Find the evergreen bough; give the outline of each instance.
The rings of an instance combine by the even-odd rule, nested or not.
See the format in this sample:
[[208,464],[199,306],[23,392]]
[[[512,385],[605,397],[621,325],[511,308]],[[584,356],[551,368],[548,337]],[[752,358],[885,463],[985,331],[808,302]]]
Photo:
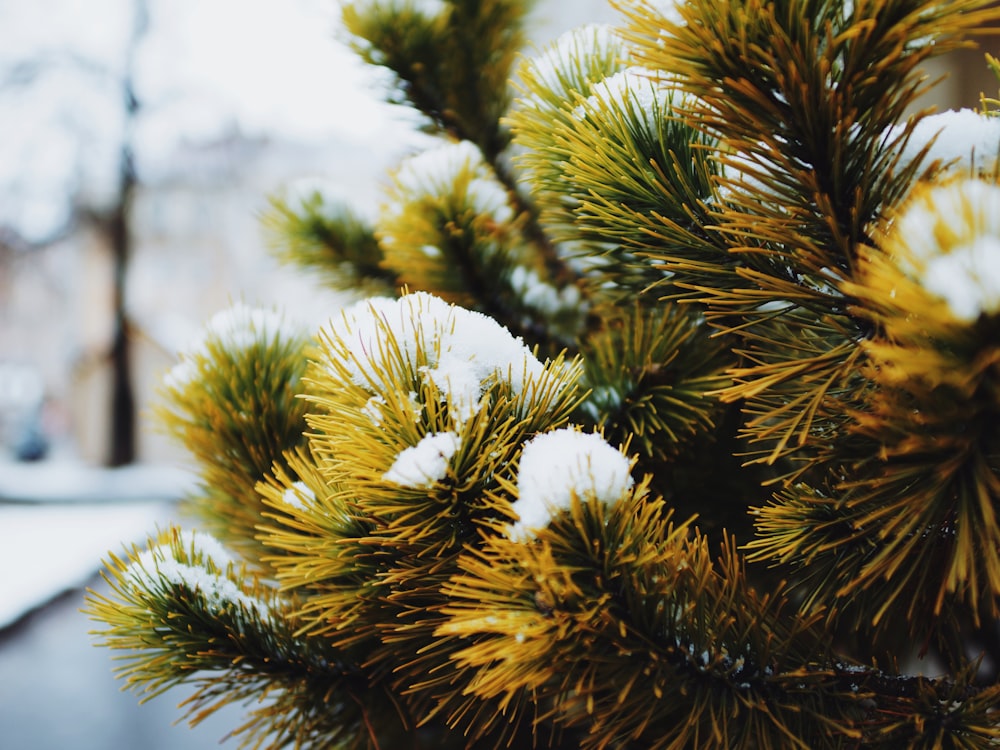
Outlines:
[[168,529],[107,563],[108,594],[87,594],[102,644],[125,651],[119,674],[146,698],[188,682],[192,722],[230,702],[246,702],[250,717],[233,732],[249,747],[856,748],[982,748],[1000,745],[1000,205],[998,101],[984,97],[981,110],[934,114],[913,106],[928,86],[920,66],[1000,19],[988,0],[691,0],[676,4],[621,0],[619,27],[585,26],[519,62],[529,2],[510,0],[370,0],[344,4],[343,20],[360,55],[396,74],[401,99],[420,110],[441,144],[400,164],[374,223],[315,194],[299,202],[275,199],[266,223],[283,256],[339,286],[379,293],[304,331],[275,312],[240,307],[215,319],[163,386],[162,423],[190,449],[202,471],[202,490],[189,503],[205,530]]

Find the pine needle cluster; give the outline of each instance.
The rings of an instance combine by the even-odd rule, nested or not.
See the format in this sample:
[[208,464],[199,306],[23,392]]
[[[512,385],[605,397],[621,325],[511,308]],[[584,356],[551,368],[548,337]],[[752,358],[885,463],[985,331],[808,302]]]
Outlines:
[[408,157],[391,174],[374,219],[316,193],[296,202],[275,199],[265,223],[280,254],[340,289],[361,288],[374,295],[307,327],[243,305],[216,318],[166,381],[160,419],[199,462],[203,490],[188,504],[209,533],[171,529],[107,561],[108,594],[88,594],[102,644],[128,651],[119,673],[144,698],[185,682],[196,688],[187,710],[194,722],[226,703],[259,701],[234,733],[249,747],[372,748],[988,748],[1000,743],[1000,223],[1000,104],[984,95],[981,111],[921,112],[922,66],[1000,19],[989,0],[753,0],[619,1],[620,25],[577,28],[540,51],[523,50],[531,2],[507,0],[361,0],[343,4],[343,21],[360,56],[397,76],[399,103],[416,108],[440,145]]

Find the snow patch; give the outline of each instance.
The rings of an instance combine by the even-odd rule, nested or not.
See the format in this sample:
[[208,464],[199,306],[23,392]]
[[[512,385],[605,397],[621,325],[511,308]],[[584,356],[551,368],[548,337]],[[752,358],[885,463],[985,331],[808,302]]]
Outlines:
[[[181,546],[189,560],[200,555],[203,564],[184,563],[177,559],[170,543],[158,544],[141,553],[126,570],[123,577],[142,589],[155,591],[160,582],[165,582],[201,592],[210,607],[221,609],[236,605],[263,618],[270,617],[270,610],[267,604],[241,590],[237,584],[220,572],[235,562],[219,541],[209,534],[198,531],[184,531],[180,533]],[[217,570],[211,571],[208,567],[209,560]]]
[[512,539],[529,539],[535,530],[546,527],[554,514],[571,506],[574,497],[592,496],[607,504],[614,504],[633,485],[628,458],[597,434],[581,432],[572,428],[563,428],[538,435],[523,446],[517,482],[518,498],[512,505],[520,520],[508,530]]
[[183,586],[191,590],[200,592],[211,607],[219,609],[225,609],[232,605],[236,605],[264,619],[270,618],[270,608],[262,601],[245,593],[231,580],[201,567],[185,564],[169,557],[157,563],[156,571],[160,578],[179,586]]
[[377,395],[369,399],[361,410],[371,420],[374,425],[379,426],[382,424],[383,416],[383,408],[387,403],[384,397]]
[[[213,340],[233,349],[248,349],[260,342],[274,339],[287,330],[290,322],[279,312],[238,303],[229,308],[216,313],[210,320],[205,329],[204,341]],[[196,344],[195,351],[201,352],[205,344]],[[295,332],[302,336],[304,332],[300,329]]]
[[429,434],[423,437],[417,445],[406,448],[398,455],[391,468],[383,476],[384,480],[409,488],[428,488],[446,477],[450,459],[460,447],[460,438],[456,433],[449,431]]
[[316,498],[315,492],[302,481],[297,481],[283,491],[281,498],[284,503],[292,508],[301,509],[305,507],[306,503],[311,503],[315,502]]
[[0,568],[6,572],[0,579],[0,628],[11,625],[28,612],[45,604],[59,594],[88,584],[101,566],[101,559],[111,548],[118,548],[122,542],[140,541],[152,526],[169,521],[170,506],[164,502],[80,503],[40,503],[0,504]]
[[[199,531],[181,531],[179,535],[182,548],[187,555],[200,555],[203,560],[211,560],[216,567],[223,568],[235,560],[215,537],[205,532]],[[129,574],[137,580],[148,578],[148,573],[156,569],[159,562],[168,559],[174,559],[171,544],[163,543],[152,547],[139,555],[136,560],[129,569]]]
[[[468,141],[463,140],[443,144],[420,152],[403,160],[395,174],[396,185],[404,195],[420,196],[425,194],[435,196],[453,193],[455,184],[466,179],[465,196],[469,206],[476,214],[490,217],[499,224],[509,223],[515,216],[510,206],[507,192],[486,163],[478,147]],[[404,209],[404,204],[394,199],[384,208],[389,215],[394,215]]]
[[581,303],[580,292],[576,286],[569,285],[560,290],[542,280],[536,272],[522,266],[518,266],[511,272],[510,279],[511,288],[521,299],[526,306],[543,314],[553,316],[569,310],[579,310]]
[[974,321],[979,315],[1000,313],[1000,186],[973,179],[968,179],[932,188],[916,198],[897,219],[893,228],[893,241],[905,247],[907,256],[900,259],[902,269],[918,280],[924,288],[945,300],[955,317],[964,321]]
[[536,80],[553,93],[564,94],[573,89],[578,77],[577,73],[581,65],[580,60],[586,56],[603,57],[612,52],[623,49],[623,42],[610,25],[602,24],[586,24],[561,34],[541,55],[531,60],[531,69]]
[[470,361],[458,357],[444,356],[439,361],[436,368],[421,368],[424,374],[442,394],[446,394],[446,398],[453,411],[452,416],[458,425],[470,419],[478,412],[483,392],[483,380],[480,374]]
[[589,111],[601,112],[609,109],[618,113],[635,115],[640,118],[647,132],[653,134],[658,132],[659,120],[669,108],[673,97],[673,90],[662,81],[662,75],[640,67],[630,67],[604,79],[593,86],[592,95],[586,99],[586,103],[575,110],[575,115],[579,118],[584,118]]
[[380,380],[380,374],[390,369],[395,356],[391,351],[395,347],[404,363],[422,372],[456,408],[455,420],[465,420],[478,408],[480,391],[490,380],[501,379],[510,383],[515,394],[521,394],[529,380],[537,384],[545,376],[545,368],[522,341],[493,319],[479,313],[455,306],[425,292],[414,292],[398,299],[372,298],[345,308],[339,319],[331,322],[331,339],[346,348],[348,356],[338,363],[347,368],[351,380],[358,386],[371,390]]
[[217,312],[205,326],[199,336],[180,353],[181,360],[165,375],[165,383],[168,388],[180,391],[198,377],[198,359],[210,356],[210,345],[220,345],[230,352],[246,351],[257,345],[267,345],[280,337],[307,339],[309,334],[307,326],[300,321],[293,320],[276,310],[250,306],[243,303],[238,303],[228,308]]
[[[901,157],[901,167],[912,163],[920,151],[933,141],[925,159],[926,164],[939,160],[954,172],[984,173],[993,169],[1000,155],[1000,117],[988,116],[966,108],[956,110],[950,110],[924,117],[915,125]],[[886,141],[890,142],[901,135],[905,126],[897,125],[890,129]]]
[[993,236],[984,236],[976,239],[970,243],[954,248],[948,254],[935,257],[927,265],[924,276],[924,287],[945,300],[956,317],[962,320],[972,322],[982,313],[993,314],[1000,312],[1000,238]]

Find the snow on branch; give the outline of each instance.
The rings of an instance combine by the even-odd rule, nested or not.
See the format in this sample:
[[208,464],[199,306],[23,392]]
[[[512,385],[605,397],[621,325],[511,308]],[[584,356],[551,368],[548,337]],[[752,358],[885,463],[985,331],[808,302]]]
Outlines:
[[334,320],[330,327],[331,340],[340,342],[349,356],[342,363],[356,385],[370,389],[391,366],[392,348],[398,348],[399,357],[411,368],[422,373],[455,408],[457,419],[469,418],[476,410],[485,385],[498,378],[508,380],[515,394],[521,394],[528,382],[539,382],[545,377],[546,369],[525,344],[492,318],[448,303],[428,293],[415,292],[398,299],[374,298],[360,302],[344,310],[339,320]]
[[591,495],[609,505],[617,501],[633,485],[628,458],[597,434],[581,432],[572,428],[563,428],[538,435],[525,445],[521,457],[517,482],[519,499],[512,504],[520,520],[508,530],[513,539],[531,538],[532,530],[545,527],[554,513],[569,507],[574,497],[582,498]]

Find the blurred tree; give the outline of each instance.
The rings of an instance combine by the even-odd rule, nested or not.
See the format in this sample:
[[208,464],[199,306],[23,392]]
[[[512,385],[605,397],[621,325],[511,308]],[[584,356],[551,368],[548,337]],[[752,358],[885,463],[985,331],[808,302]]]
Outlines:
[[[87,225],[95,228],[112,259],[112,324],[108,350],[101,355],[111,370],[108,442],[104,461],[113,467],[131,463],[136,456],[136,409],[133,389],[129,323],[125,300],[128,263],[131,252],[130,210],[137,182],[132,135],[140,108],[134,81],[136,51],[148,28],[147,0],[130,0],[122,13],[111,16],[126,20],[121,30],[110,24],[111,49],[96,44],[61,47],[42,45],[20,49],[15,45],[5,80],[3,96],[23,119],[25,130],[40,129],[44,133],[26,132],[27,140],[14,139],[13,148],[28,146],[27,153],[14,154],[5,171],[3,223],[4,244],[18,248],[20,254],[58,242]],[[14,166],[26,158],[31,165]],[[120,30],[124,41],[113,37]]]
[[134,75],[136,51],[148,29],[148,6],[146,0],[133,0],[133,25],[128,40],[121,84],[125,122],[119,162],[116,197],[113,208],[104,219],[113,257],[113,327],[110,357],[112,374],[110,418],[111,422],[108,465],[121,466],[133,462],[136,457],[136,408],[132,377],[130,334],[126,304],[127,272],[132,243],[129,217],[137,183],[134,149],[131,137],[141,105],[135,88]]

